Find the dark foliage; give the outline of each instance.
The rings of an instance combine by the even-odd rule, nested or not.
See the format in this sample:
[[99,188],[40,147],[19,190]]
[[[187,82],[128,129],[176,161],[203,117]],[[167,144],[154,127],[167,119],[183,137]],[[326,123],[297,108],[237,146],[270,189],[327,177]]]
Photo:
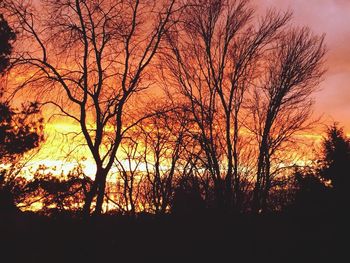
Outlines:
[[327,132],[327,136],[323,142],[323,157],[321,161],[321,166],[320,175],[327,180],[331,180],[332,186],[339,192],[345,193],[350,185],[350,140],[346,138],[344,134],[343,129],[339,127],[335,124],[328,128]]
[[0,74],[4,72],[5,70],[9,65],[9,55],[11,54],[12,48],[12,42],[15,40],[16,36],[14,32],[7,22],[4,18],[2,14],[0,14],[0,65]]
[[[0,164],[14,165],[17,160],[26,152],[34,148],[38,147],[40,142],[44,140],[43,131],[43,119],[37,116],[40,112],[38,103],[34,102],[30,103],[22,104],[21,109],[15,109],[7,102],[0,101]],[[12,42],[17,37],[1,13],[0,15],[0,75],[3,75],[10,64],[9,56],[12,50]],[[0,167],[0,210],[8,212],[17,211],[14,200],[13,191],[13,185],[12,176],[9,176],[8,171],[2,167]],[[1,88],[0,93],[0,100],[3,96],[3,91]]]
[[[0,164],[15,165],[18,160],[24,153],[37,147],[44,140],[43,129],[43,118],[38,119],[35,117],[39,112],[37,103],[31,103],[27,105],[21,105],[24,107],[19,111],[12,109],[8,103],[0,103]],[[0,209],[15,211],[13,191],[13,176],[9,174],[11,169],[8,170],[1,167],[0,172]]]
[[298,213],[315,214],[325,213],[332,214],[336,217],[342,214],[348,213],[350,197],[348,189],[350,185],[350,141],[346,137],[342,129],[333,124],[332,126],[328,127],[326,136],[323,141],[322,148],[322,155],[318,162],[318,166],[313,169],[300,170],[295,173],[295,177],[297,189],[295,196],[294,207]]
[[300,171],[296,171],[295,178],[298,189],[295,195],[295,200],[293,205],[297,213],[310,215],[311,214],[325,213],[330,212],[332,205],[333,197],[331,188],[327,187],[318,175],[313,173],[303,173]]
[[[14,108],[7,102],[0,101],[0,159],[3,163],[7,159],[13,159],[15,156],[23,154],[25,152],[38,146],[39,142],[43,140],[43,118],[31,120],[31,117],[39,113],[39,105],[35,102],[24,104],[20,110]],[[12,42],[16,37],[15,33],[4,18],[0,13],[0,74],[4,74],[9,65],[9,56],[12,50]],[[3,95],[1,89],[0,91],[0,99]]]
[[3,161],[10,161],[16,157],[34,148],[38,147],[39,143],[44,140],[43,133],[43,118],[34,118],[39,112],[38,103],[30,103],[26,105],[23,104],[21,110],[14,109],[7,103],[0,103],[0,159]]
[[173,214],[180,215],[191,215],[201,213],[205,208],[205,202],[201,196],[200,185],[198,178],[191,176],[185,176],[180,179],[176,188],[175,189],[174,197],[171,208]]
[[73,213],[80,211],[84,199],[93,181],[88,177],[86,177],[80,167],[76,167],[64,177],[60,176],[55,176],[51,174],[40,173],[40,169],[34,176],[34,179],[28,182],[21,187],[16,189],[18,199],[28,206],[34,203],[27,200],[37,200],[39,199],[43,206],[40,212],[45,215],[53,216],[58,214],[67,213]]

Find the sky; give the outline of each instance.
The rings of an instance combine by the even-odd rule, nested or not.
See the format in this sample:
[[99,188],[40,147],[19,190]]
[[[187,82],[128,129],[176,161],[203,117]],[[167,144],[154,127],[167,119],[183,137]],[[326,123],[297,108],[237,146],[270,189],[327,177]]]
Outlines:
[[[339,122],[341,126],[344,126],[346,132],[350,137],[350,40],[350,0],[253,0],[259,12],[267,8],[273,7],[281,11],[290,10],[294,12],[293,21],[296,25],[303,25],[308,26],[317,34],[326,34],[325,38],[328,51],[326,66],[328,70],[324,77],[324,81],[320,84],[320,90],[315,95],[316,100],[315,109],[316,115],[323,115],[323,120],[329,124],[335,121]],[[47,147],[51,149],[58,149],[55,145],[48,143]],[[49,152],[49,150],[44,150],[45,157]],[[63,125],[58,125],[57,129],[62,129]],[[67,129],[72,127],[64,125]]]
[[251,0],[258,11],[262,12],[267,8],[275,8],[282,11],[290,10],[293,11],[293,23],[297,25],[302,25],[309,26],[315,34],[325,34],[326,45],[328,49],[326,67],[328,70],[324,77],[324,81],[319,85],[320,89],[315,95],[316,102],[315,107],[315,113],[318,117],[322,115],[322,120],[326,123],[338,122],[343,126],[350,137],[350,104],[350,0]]
[[327,59],[326,66],[328,70],[325,75],[324,80],[320,85],[320,90],[316,94],[315,112],[319,115],[323,115],[323,120],[328,123],[333,122],[338,122],[344,127],[346,132],[350,135],[350,0],[254,0],[259,9],[264,8],[274,7],[281,10],[293,10],[293,22],[297,25],[305,25],[310,27],[314,33],[321,34],[326,33],[325,37],[326,45],[328,50],[326,58]]

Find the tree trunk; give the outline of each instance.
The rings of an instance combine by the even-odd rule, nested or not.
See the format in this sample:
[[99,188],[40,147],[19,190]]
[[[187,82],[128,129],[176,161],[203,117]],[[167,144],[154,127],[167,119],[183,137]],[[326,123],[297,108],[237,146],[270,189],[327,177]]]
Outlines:
[[105,170],[103,168],[99,177],[98,184],[98,188],[96,204],[94,212],[94,215],[99,215],[102,213],[102,209],[105,193],[106,182],[107,174]]
[[91,209],[91,205],[93,200],[96,195],[99,188],[99,184],[100,178],[102,175],[102,168],[97,168],[96,175],[95,173],[95,178],[93,182],[90,190],[87,194],[85,200],[85,201],[82,212],[83,216],[87,217],[90,215]]
[[266,158],[265,171],[264,173],[265,177],[265,182],[264,186],[262,190],[261,203],[261,207],[262,211],[266,211],[268,208],[268,201],[269,193],[271,185],[270,170],[270,163],[268,155]]
[[225,203],[225,196],[224,192],[225,188],[225,181],[220,178],[219,178],[214,182],[216,207],[217,206],[216,208],[220,210],[224,210],[226,206]]
[[[98,185],[97,180],[95,180],[92,185],[90,190],[87,194],[85,200],[84,207],[83,205],[83,210],[82,212],[83,216],[88,217],[90,215],[91,205],[94,197],[95,197],[97,190]],[[97,178],[97,175],[96,176]]]
[[264,166],[264,159],[266,150],[264,149],[266,148],[264,140],[263,140],[261,145],[259,154],[257,172],[257,177],[254,189],[253,196],[253,202],[252,206],[253,212],[258,213],[260,213],[259,212],[261,208],[261,191],[263,190],[262,187],[262,182],[264,179],[264,172],[263,174]]

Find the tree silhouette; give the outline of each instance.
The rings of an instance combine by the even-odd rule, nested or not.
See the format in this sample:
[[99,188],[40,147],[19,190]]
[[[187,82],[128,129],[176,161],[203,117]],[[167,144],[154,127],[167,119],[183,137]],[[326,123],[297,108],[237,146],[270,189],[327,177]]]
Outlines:
[[65,175],[63,173],[58,176],[52,173],[49,168],[44,165],[40,165],[37,170],[33,174],[33,179],[27,179],[21,176],[16,177],[13,184],[13,189],[12,191],[18,203],[20,203],[20,208],[26,210],[31,209],[34,205],[38,205],[42,206],[39,212],[49,215],[59,214],[64,212],[73,213],[77,213],[82,207],[88,188],[91,187],[91,179],[84,174],[82,167],[78,166],[75,167]]
[[243,131],[250,130],[250,136],[255,138],[257,142],[255,175],[256,179],[253,201],[255,212],[265,208],[272,181],[271,171],[272,157],[296,132],[305,128],[310,116],[312,101],[310,97],[322,75],[323,58],[325,51],[322,36],[315,36],[306,28],[293,29],[290,25],[291,13],[281,13],[270,10],[259,20],[255,20],[255,13],[248,1],[193,1],[184,9],[183,22],[167,35],[167,40],[170,51],[164,55],[165,68],[164,73],[165,82],[177,88],[177,96],[187,102],[196,126],[192,131],[204,153],[201,157],[203,164],[211,174],[218,206],[230,209],[235,208],[239,210],[242,203],[243,182],[242,175],[246,169],[247,164],[242,162],[242,149],[248,145],[242,143]]
[[[6,101],[4,102],[0,101],[0,160],[1,164],[11,164],[19,157],[28,151],[39,146],[39,144],[43,139],[43,119],[34,117],[39,113],[39,106],[36,102],[23,104],[22,105],[21,109],[15,109]],[[0,75],[3,75],[10,64],[9,57],[12,50],[12,43],[15,39],[15,34],[2,15],[0,15],[0,39],[2,40],[0,44]],[[1,199],[0,209],[14,209],[14,202],[12,194],[13,179],[6,169],[0,169],[0,201]],[[0,90],[0,100],[3,96],[2,90]]]
[[317,160],[315,164],[310,167],[305,167],[296,171],[294,175],[297,189],[293,206],[297,209],[297,212],[310,215],[322,212],[341,212],[347,207],[349,200],[348,186],[350,182],[349,178],[350,160],[350,141],[344,134],[343,129],[338,127],[339,126],[335,123],[327,128],[326,136],[322,143],[321,157]]
[[335,200],[334,205],[340,209],[345,211],[348,206],[350,199],[349,189],[350,183],[350,141],[345,135],[343,129],[338,127],[335,122],[332,126],[328,127],[326,138],[323,141],[323,156],[320,161],[321,166],[319,170],[319,174],[326,180],[330,180],[333,189]]
[[198,214],[203,211],[206,205],[201,193],[200,184],[199,178],[195,176],[191,175],[187,175],[180,177],[175,188],[173,200],[171,210],[173,214],[178,215],[194,215]]
[[[100,214],[105,200],[119,202],[115,205],[132,214],[146,206],[139,204],[140,192],[149,199],[155,213],[167,213],[174,193],[174,180],[188,173],[196,173],[204,199],[223,210],[247,211],[250,204],[255,212],[267,210],[270,191],[283,189],[283,179],[278,178],[286,156],[285,146],[295,141],[295,133],[308,127],[311,114],[312,95],[323,74],[323,58],[325,51],[322,36],[316,36],[307,28],[290,27],[291,13],[268,10],[260,19],[248,0],[188,1],[123,1],[115,3],[111,0],[65,1],[46,0],[33,5],[30,0],[3,0],[0,6],[15,24],[18,40],[13,51],[11,70],[22,73],[20,78],[13,78],[13,89],[20,94],[26,87],[41,97],[42,101],[56,109],[54,116],[71,120],[79,127],[79,131],[70,131],[72,140],[93,160],[96,169],[93,182],[86,195],[83,210],[84,215]],[[2,152],[21,152],[14,145],[24,146],[31,141],[35,148],[36,127],[29,122],[29,117],[37,113],[38,104],[32,103],[22,112],[5,105],[3,131],[14,131],[11,141],[20,141]],[[154,102],[150,103],[152,110],[138,111],[148,88],[161,78],[166,86],[167,104],[181,105],[183,113],[167,112],[168,105],[162,106],[161,115]],[[113,176],[116,167],[119,185],[123,186],[121,198],[109,190],[107,176]],[[17,123],[26,123],[25,132],[32,132],[33,138],[26,141]],[[11,132],[2,132],[11,138]],[[160,68],[162,74],[154,74]],[[17,116],[18,120],[5,116]],[[136,177],[146,179],[143,183]],[[142,165],[147,171],[141,171]]]
[[167,69],[166,82],[176,87],[181,98],[187,102],[196,126],[193,132],[204,152],[202,157],[203,165],[210,172],[216,194],[217,205],[226,208],[240,207],[242,200],[241,195],[242,189],[240,167],[244,166],[240,161],[240,131],[242,127],[240,123],[241,111],[246,99],[247,92],[259,71],[260,58],[264,56],[267,48],[290,19],[290,13],[282,14],[268,12],[257,26],[252,25],[254,11],[248,1],[200,1],[192,0],[184,10],[183,23],[179,24],[167,37],[170,52],[166,53],[164,59]]
[[322,177],[327,180],[331,180],[332,186],[337,190],[343,192],[347,190],[350,185],[350,141],[344,134],[343,129],[338,127],[337,124],[333,124],[333,125],[329,127],[327,131],[327,135],[323,142],[323,158],[321,161],[322,165],[321,172]]
[[[38,146],[39,142],[43,139],[42,132],[43,128],[42,123],[43,119],[37,119],[31,120],[31,117],[39,113],[39,106],[37,102],[22,104],[22,109],[16,109],[10,106],[9,102],[5,101],[6,102],[0,102],[0,160],[3,162],[7,160],[11,160],[17,156],[22,154],[25,152]],[[2,40],[0,44],[0,75],[5,74],[5,71],[9,65],[9,56],[12,50],[12,43],[16,37],[14,32],[0,13],[0,37]],[[1,87],[0,94],[1,99],[3,96],[3,87]]]
[[310,118],[312,111],[313,100],[311,96],[317,87],[324,73],[323,64],[323,60],[325,53],[324,36],[313,35],[308,28],[301,28],[295,29],[286,29],[277,40],[276,46],[268,56],[268,60],[273,62],[268,64],[266,70],[267,78],[265,83],[259,88],[254,91],[252,110],[253,119],[252,124],[258,140],[259,150],[257,168],[257,176],[254,189],[253,204],[255,211],[259,211],[266,210],[269,191],[273,179],[271,175],[272,158],[293,136],[296,132],[304,130],[310,127]]
[[[163,36],[172,24],[171,18],[174,10],[174,0],[165,1],[159,4],[155,1],[97,1],[93,0],[83,1],[45,1],[38,5],[39,10],[28,1],[5,0],[3,6],[16,22],[19,31],[18,38],[32,43],[15,51],[16,68],[32,72],[19,87],[25,87],[29,86],[34,90],[39,90],[38,84],[43,83],[42,88],[39,92],[49,91],[50,96],[44,98],[45,102],[55,106],[61,116],[68,118],[73,121],[79,126],[81,131],[79,135],[85,143],[96,165],[96,172],[94,182],[85,201],[84,214],[89,216],[93,200],[96,198],[95,214],[100,214],[105,197],[106,179],[114,163],[117,152],[123,138],[130,127],[124,121],[128,118],[136,104],[131,103],[133,98],[151,85],[151,74],[147,71],[161,44]],[[135,122],[143,118],[139,115]]]
[[3,74],[5,70],[9,65],[9,55],[11,54],[12,48],[12,43],[15,39],[16,37],[15,33],[4,18],[2,14],[0,14],[0,40],[1,38],[0,47],[0,74]]
[[319,174],[318,175],[317,170],[312,170],[306,169],[306,171],[298,170],[294,173],[296,186],[297,187],[294,200],[292,206],[298,214],[309,215],[313,215],[322,212],[328,212],[331,206],[332,200],[332,193],[330,188],[326,186]]
[[[167,113],[157,115],[144,122],[141,128],[142,132],[141,136],[144,147],[143,161],[146,168],[146,179],[150,187],[148,195],[148,199],[152,201],[152,205],[156,214],[162,214],[166,213],[170,205],[173,195],[176,177],[182,176],[188,169],[190,158],[184,159],[185,148],[189,145],[187,130],[189,122],[183,108],[179,108]],[[183,167],[182,171],[177,167]],[[159,106],[164,108],[164,105]]]
[[11,161],[18,156],[34,148],[39,146],[39,144],[43,139],[43,119],[32,118],[39,113],[38,104],[36,103],[23,104],[21,110],[14,109],[7,103],[0,103],[0,157],[1,161]]

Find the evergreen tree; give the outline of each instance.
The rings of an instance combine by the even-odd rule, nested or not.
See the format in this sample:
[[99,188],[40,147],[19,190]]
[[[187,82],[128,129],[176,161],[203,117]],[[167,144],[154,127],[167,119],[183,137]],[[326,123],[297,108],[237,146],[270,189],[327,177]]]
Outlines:
[[341,193],[345,193],[350,184],[350,140],[345,136],[342,128],[337,127],[334,123],[327,131],[327,136],[323,142],[323,158],[321,161],[321,169],[320,174],[325,180],[330,180],[332,185],[337,192]]
[[[9,102],[3,100],[3,87],[0,87],[0,164],[14,164],[16,159],[28,151],[39,146],[39,144],[43,139],[43,118],[35,118],[39,112],[39,104],[35,102],[23,103],[21,109],[12,108]],[[12,44],[16,37],[14,32],[1,13],[0,15],[0,77],[3,77],[10,65],[10,56],[12,49]],[[16,209],[12,192],[14,185],[13,179],[8,170],[2,166],[0,166],[0,209],[3,211],[12,211]]]
[[12,41],[14,41],[16,37],[15,33],[4,18],[2,14],[0,14],[0,65],[0,74],[4,73],[5,71],[9,65],[9,55],[11,54],[12,48]]

